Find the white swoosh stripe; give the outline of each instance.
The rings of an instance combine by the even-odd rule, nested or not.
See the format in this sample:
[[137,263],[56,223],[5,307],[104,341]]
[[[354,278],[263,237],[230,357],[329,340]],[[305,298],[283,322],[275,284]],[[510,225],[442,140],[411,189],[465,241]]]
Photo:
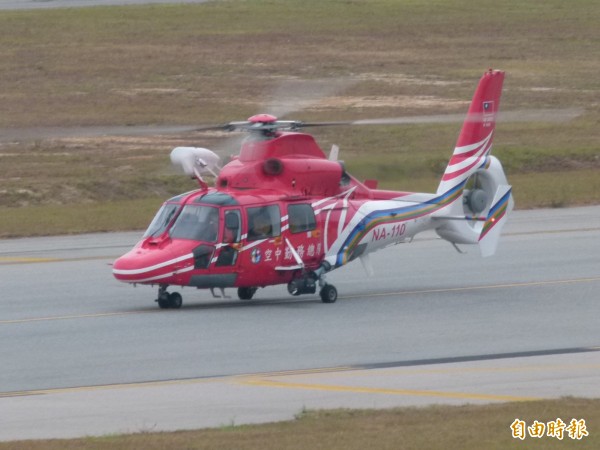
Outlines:
[[130,280],[132,281],[125,280],[126,282],[133,283],[140,283],[152,281],[155,281],[172,276],[177,274],[184,273],[194,270],[194,266],[189,266],[189,267],[178,270],[173,272],[169,272],[161,275],[156,276],[143,279],[135,280]]
[[125,270],[113,269],[113,273],[119,275],[136,275],[144,273],[153,271],[188,259],[193,258],[193,253],[178,257],[171,260],[167,261],[151,266],[143,268],[137,269]]

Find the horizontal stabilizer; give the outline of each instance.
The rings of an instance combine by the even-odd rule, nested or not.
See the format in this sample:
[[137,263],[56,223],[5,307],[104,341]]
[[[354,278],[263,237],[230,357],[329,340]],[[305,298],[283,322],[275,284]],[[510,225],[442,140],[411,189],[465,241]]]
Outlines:
[[441,215],[437,216],[433,216],[432,219],[437,220],[455,220],[476,221],[486,221],[487,217],[474,216],[462,215]]

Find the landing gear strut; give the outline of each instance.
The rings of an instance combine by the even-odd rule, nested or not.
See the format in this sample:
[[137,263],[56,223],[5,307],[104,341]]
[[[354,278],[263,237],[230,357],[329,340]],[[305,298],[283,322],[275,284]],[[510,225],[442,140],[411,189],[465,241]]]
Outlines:
[[158,292],[158,297],[156,301],[161,309],[177,309],[181,308],[182,304],[182,297],[178,292],[171,293],[167,292],[168,285],[160,285]]

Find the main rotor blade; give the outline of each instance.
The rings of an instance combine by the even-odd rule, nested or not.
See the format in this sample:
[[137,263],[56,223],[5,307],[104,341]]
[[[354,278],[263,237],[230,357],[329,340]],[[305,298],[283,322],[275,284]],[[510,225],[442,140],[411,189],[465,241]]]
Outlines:
[[462,114],[448,114],[446,115],[424,116],[413,116],[389,118],[370,119],[366,119],[351,121],[321,122],[303,122],[298,128],[317,127],[344,126],[373,125],[393,125],[416,124],[441,123],[452,123],[464,121],[466,115]]
[[510,111],[504,112],[500,111],[498,120],[505,122],[564,122],[572,120],[580,116],[585,112],[584,108],[574,107],[575,108],[551,109],[537,109]]
[[[418,116],[413,116],[389,118],[367,119],[352,121],[324,122],[306,122],[301,124],[300,128],[311,127],[344,126],[367,125],[393,125],[416,124],[455,123],[464,122],[465,120],[474,121],[479,121],[483,119],[483,114],[473,114],[469,115],[457,113],[453,114]],[[583,114],[584,108],[566,108],[564,109],[547,109],[525,110],[499,112],[498,116],[496,120],[502,122],[563,122],[572,120]]]
[[[390,118],[364,119],[352,121],[308,122],[278,121],[281,123],[290,123],[290,129],[296,129],[314,127],[375,125],[403,125],[457,123],[468,121],[477,122],[483,120],[484,114],[467,114],[453,113],[455,114],[411,116]],[[570,121],[583,114],[584,108],[565,108],[563,109],[540,109],[509,111],[500,111],[496,119],[497,122],[549,122],[553,123]],[[194,131],[235,131],[249,124],[245,120],[217,125],[208,125],[194,128]]]
[[228,131],[230,126],[230,124],[221,124],[219,125],[207,125],[194,128],[194,131],[202,132],[203,131]]

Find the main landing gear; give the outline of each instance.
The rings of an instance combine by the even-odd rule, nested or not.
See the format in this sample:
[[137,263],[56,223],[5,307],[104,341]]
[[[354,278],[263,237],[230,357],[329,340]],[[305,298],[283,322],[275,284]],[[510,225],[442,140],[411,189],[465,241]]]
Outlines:
[[182,297],[178,292],[171,293],[167,292],[168,285],[160,285],[158,292],[158,297],[156,301],[161,309],[180,309],[182,305]]
[[334,285],[328,284],[321,280],[316,280],[310,276],[307,277],[295,279],[288,284],[288,291],[291,295],[298,296],[304,294],[313,294],[316,292],[317,284],[321,287],[319,294],[323,303],[334,303],[337,299],[337,290]]
[[329,271],[331,267],[328,263],[324,262],[316,271],[304,274],[301,278],[293,279],[288,285],[288,292],[292,295],[297,296],[303,294],[315,294],[318,285],[321,288],[319,294],[323,303],[334,303],[337,299],[337,289],[332,285],[325,282],[325,272]]

